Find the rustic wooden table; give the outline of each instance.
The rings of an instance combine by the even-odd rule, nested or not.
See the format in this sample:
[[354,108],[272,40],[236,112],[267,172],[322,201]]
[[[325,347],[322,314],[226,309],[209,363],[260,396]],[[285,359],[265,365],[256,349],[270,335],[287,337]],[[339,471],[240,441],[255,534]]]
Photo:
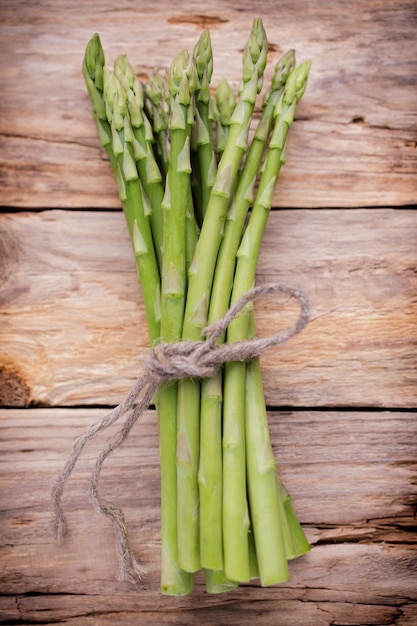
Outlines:
[[[246,0],[223,2],[108,2],[3,0],[0,7],[1,58],[0,151],[0,372],[1,486],[0,505],[1,577],[0,624],[70,624],[76,626],[119,624],[331,626],[417,625],[416,479],[417,459],[417,214],[414,209],[417,201],[417,15],[415,3],[405,0],[250,2]],[[280,474],[293,496],[294,505],[312,545],[312,552],[291,564],[290,582],[269,589],[251,583],[232,593],[209,597],[198,575],[194,594],[181,598],[164,597],[159,593],[159,485],[158,444],[155,415],[150,411],[104,470],[103,489],[124,507],[134,548],[145,562],[149,575],[138,586],[117,582],[113,530],[91,507],[87,492],[92,460],[105,439],[90,444],[65,493],[70,535],[61,547],[52,541],[49,491],[76,435],[123,397],[139,372],[147,349],[144,314],[130,247],[109,164],[100,150],[80,69],[85,45],[94,32],[99,32],[110,64],[123,51],[144,79],[156,65],[163,69],[181,48],[192,48],[203,28],[210,28],[215,57],[214,80],[226,75],[238,86],[241,52],[254,16],[262,17],[270,40],[269,68],[285,49],[296,48],[299,61],[309,58],[313,64],[308,90],[298,109],[258,268],[258,282],[285,282],[309,293],[313,319],[300,335],[261,357],[272,437]],[[283,312],[261,302],[256,310],[260,335],[280,321]]]

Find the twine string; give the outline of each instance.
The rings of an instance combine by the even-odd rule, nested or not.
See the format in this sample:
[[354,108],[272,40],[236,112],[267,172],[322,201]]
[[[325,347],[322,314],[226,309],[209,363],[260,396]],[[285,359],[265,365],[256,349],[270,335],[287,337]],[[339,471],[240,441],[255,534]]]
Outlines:
[[[266,349],[285,342],[298,333],[306,326],[309,318],[309,305],[305,294],[299,290],[284,286],[272,284],[255,287],[244,294],[236,303],[232,305],[222,318],[206,327],[203,331],[204,341],[182,341],[174,343],[161,343],[148,353],[144,370],[122,402],[98,421],[92,424],[75,440],[69,457],[62,471],[56,479],[51,495],[51,504],[54,517],[54,533],[58,541],[62,541],[66,531],[66,522],[62,502],[64,488],[86,444],[98,434],[124,417],[126,421],[107,446],[102,450],[97,458],[91,477],[90,494],[94,505],[98,511],[110,518],[115,528],[117,549],[119,560],[119,579],[134,582],[143,577],[145,573],[144,567],[135,557],[129,544],[124,513],[120,508],[100,495],[98,487],[102,467],[106,459],[125,441],[133,427],[150,404],[158,385],[164,381],[177,380],[188,377],[201,378],[209,378],[215,375],[224,363],[232,361],[248,361],[261,355]],[[266,337],[221,344],[215,343],[232,321],[246,305],[264,295],[280,293],[297,299],[300,307],[299,317],[291,327]]]

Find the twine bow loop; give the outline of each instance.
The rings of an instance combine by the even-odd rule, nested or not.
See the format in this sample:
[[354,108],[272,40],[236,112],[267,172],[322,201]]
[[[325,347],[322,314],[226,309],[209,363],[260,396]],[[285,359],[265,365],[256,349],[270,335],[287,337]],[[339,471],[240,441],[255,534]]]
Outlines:
[[[222,318],[203,329],[204,341],[182,341],[174,343],[161,343],[152,350],[147,360],[147,371],[153,375],[158,383],[164,380],[176,380],[186,377],[208,378],[213,377],[225,362],[234,361],[246,361],[258,357],[268,348],[286,341],[296,334],[300,332],[307,322],[309,313],[307,299],[301,291],[287,287],[272,284],[256,287],[245,293],[226,313]],[[223,344],[216,344],[217,340],[246,305],[258,298],[271,293],[280,293],[297,298],[301,308],[299,318],[292,326],[282,331],[264,338],[251,339]]]

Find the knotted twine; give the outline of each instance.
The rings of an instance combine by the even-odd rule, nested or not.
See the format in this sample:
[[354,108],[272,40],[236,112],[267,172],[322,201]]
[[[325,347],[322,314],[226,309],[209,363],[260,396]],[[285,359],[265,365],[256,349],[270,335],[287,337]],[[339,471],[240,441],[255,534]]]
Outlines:
[[[98,421],[90,425],[75,441],[65,467],[56,480],[52,490],[51,503],[54,516],[54,534],[59,542],[63,540],[66,530],[66,522],[62,502],[63,490],[86,444],[100,432],[108,428],[123,417],[127,416],[122,428],[116,433],[110,443],[102,450],[97,458],[91,478],[90,493],[94,505],[98,511],[111,519],[115,529],[117,550],[119,561],[119,579],[135,582],[146,574],[143,565],[135,558],[129,544],[124,513],[120,508],[100,495],[98,485],[102,466],[107,457],[124,442],[135,424],[150,404],[157,388],[160,383],[188,377],[199,378],[209,378],[214,377],[224,363],[232,361],[245,362],[260,356],[267,348],[284,343],[303,329],[308,322],[309,314],[308,300],[303,292],[289,287],[272,284],[255,287],[244,294],[226,313],[222,318],[206,327],[202,333],[207,339],[200,341],[181,341],[173,343],[160,343],[148,353],[143,373],[138,377],[133,387],[121,403]],[[297,299],[300,306],[300,313],[296,322],[289,328],[264,338],[255,338],[223,344],[215,344],[230,323],[247,304],[262,296],[275,293],[281,293]]]

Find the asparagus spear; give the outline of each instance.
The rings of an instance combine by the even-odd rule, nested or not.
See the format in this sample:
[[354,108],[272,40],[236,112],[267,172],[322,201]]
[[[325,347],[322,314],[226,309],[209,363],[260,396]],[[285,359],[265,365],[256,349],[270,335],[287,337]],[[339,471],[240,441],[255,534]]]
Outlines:
[[[192,95],[196,88],[195,68],[187,52],[183,51],[174,58],[168,74],[168,87],[173,101],[170,125],[170,152],[164,199],[162,204],[164,213],[164,222],[161,313],[161,339],[167,342],[177,342],[181,337],[186,287],[186,223],[187,201],[190,182],[190,109],[192,112]],[[188,593],[192,587],[192,567],[185,571],[181,561],[186,559],[180,551],[182,545],[178,540],[178,534],[182,529],[180,517],[182,506],[181,500],[177,505],[177,470],[180,474],[187,455],[187,444],[179,430],[177,447],[177,383],[173,382],[161,389],[159,396],[159,425],[161,468],[161,525],[162,547],[162,588],[164,593],[174,595]]]
[[[239,101],[231,120],[231,126],[228,141],[218,167],[215,183],[211,192],[195,253],[189,272],[189,283],[187,295],[182,339],[200,339],[202,329],[207,323],[209,299],[217,255],[221,240],[224,221],[231,196],[235,187],[241,160],[247,149],[247,138],[252,114],[258,92],[261,88],[263,72],[266,64],[267,41],[261,20],[255,20],[243,57],[243,75]],[[179,382],[179,410],[183,416],[184,431],[194,434],[187,439],[194,446],[189,448],[190,469],[187,482],[183,484],[179,483],[179,491],[183,490],[195,494],[194,500],[189,502],[189,509],[184,512],[184,516],[194,520],[199,507],[198,485],[199,443],[198,439],[200,404],[200,385],[196,380],[184,379]],[[199,560],[199,554],[194,557]],[[195,550],[199,552],[197,545]]]
[[160,335],[159,303],[160,299],[160,278],[159,271],[148,214],[143,199],[143,190],[139,177],[134,158],[132,145],[133,133],[122,87],[115,75],[104,67],[104,96],[107,118],[111,128],[112,138],[112,148],[118,163],[118,171],[119,193],[122,201],[129,234],[132,241],[138,267],[139,279],[142,290],[150,337],[152,343],[158,339]]
[[[167,81],[156,68],[151,74],[146,84],[145,89],[146,97],[145,102],[145,106],[152,124],[154,143],[156,153],[156,157],[160,164],[161,171],[166,175],[168,174],[169,164],[170,142],[170,117],[173,100],[168,90]],[[186,216],[186,267],[188,268],[191,262],[193,256],[198,235],[197,226],[192,208],[193,203],[191,186],[188,191],[188,196]]]
[[[142,191],[133,157],[131,141],[132,135],[129,117],[124,103],[121,85],[113,75],[106,70],[104,52],[97,33],[88,42],[84,56],[82,70],[96,123],[101,144],[106,150],[118,185],[119,193],[135,255],[139,281],[142,287],[149,333],[152,342],[159,338],[160,330],[159,309],[154,305],[160,301],[160,284],[159,273],[148,216],[144,208]],[[108,92],[108,102],[103,92],[106,88]]]
[[143,111],[144,103],[144,96],[143,87],[136,77],[134,71],[125,55],[118,55],[114,65],[114,73],[121,84],[124,91],[124,97],[129,113],[130,122],[133,130],[132,146],[133,152],[144,193],[143,201],[149,213],[153,238],[159,266],[161,269],[162,263],[162,243],[163,229],[161,205],[164,193],[162,175],[153,153],[153,132]]
[[[261,402],[261,394],[259,361],[255,360],[249,366],[244,363],[228,363],[225,368],[224,387],[224,420],[234,413],[236,404],[245,393],[245,386],[249,390],[246,423],[250,430],[251,439],[247,446],[247,477],[261,582],[268,585],[286,578],[285,548],[283,551],[279,514],[280,499],[276,488],[268,489],[268,481],[275,480],[275,468],[265,425],[262,418],[265,402]],[[275,108],[276,120],[252,213],[239,249],[232,298],[233,303],[251,287],[254,281],[257,261],[279,171],[285,160],[285,149],[289,127],[293,122],[296,105],[305,91],[310,65],[308,61],[292,70]],[[251,320],[251,311],[242,312],[229,326],[226,337],[229,342],[247,338]],[[224,519],[228,516],[231,495],[236,488],[233,484],[233,474],[224,472]],[[244,450],[237,446],[234,451],[240,453],[233,461],[234,465],[240,467],[245,463]],[[272,512],[274,508],[268,501],[271,496],[276,498],[275,515],[264,515],[264,511]],[[244,424],[240,431],[240,438],[245,446]],[[233,533],[229,518],[226,527],[228,533]],[[276,551],[276,559],[271,559],[272,546]],[[258,428],[250,421],[258,418]]]
[[[289,128],[293,122],[296,107],[306,88],[310,64],[307,60],[294,69],[289,76],[284,89],[275,106],[275,115],[276,119],[257,193],[256,199],[238,253],[232,297],[232,303],[240,298],[242,294],[251,288],[255,275],[257,262],[263,235],[272,203],[273,196],[280,169],[285,162],[285,150]],[[235,333],[235,329],[242,328],[242,318],[240,314],[228,327],[228,341]]]
[[215,182],[210,197],[192,265],[189,272],[189,285],[186,304],[183,333],[183,338],[200,339],[201,330],[207,323],[209,297],[226,214],[237,179],[242,158],[248,149],[247,141],[249,128],[257,94],[261,89],[263,72],[266,64],[267,44],[266,36],[261,20],[255,20],[252,31],[244,51],[242,85],[238,104],[232,116],[229,135],[225,150],[219,164]]
[[[223,316],[229,305],[235,268],[234,261],[241,238],[247,212],[253,199],[254,186],[266,144],[269,138],[273,123],[273,114],[277,100],[295,63],[295,52],[291,50],[284,55],[275,66],[270,93],[265,95],[262,115],[252,140],[232,203],[227,215],[224,234],[217,259],[209,310],[209,324]],[[201,399],[201,443],[199,477],[200,490],[201,538],[201,560],[204,567],[218,569],[223,567],[222,500],[222,450],[221,427],[222,405],[222,375],[220,371],[215,378],[203,380]]]
[[246,393],[245,430],[248,491],[251,514],[252,531],[255,541],[260,580],[263,587],[288,580],[288,573],[287,554],[283,529],[285,518],[285,513],[278,488],[276,464],[271,446],[263,393],[261,372],[257,360],[246,365]]
[[210,195],[215,179],[217,167],[213,141],[213,132],[212,125],[213,119],[211,107],[210,85],[213,69],[213,60],[211,42],[209,31],[204,31],[194,49],[193,56],[199,80],[199,87],[196,92],[196,120],[194,125],[195,135],[194,139],[197,149],[197,161],[194,166],[197,171],[196,184],[198,190],[199,202],[197,208],[198,222],[202,223]]
[[309,544],[302,528],[298,520],[292,505],[291,496],[278,476],[278,487],[280,494],[280,498],[283,505],[286,522],[286,526],[284,528],[284,537],[287,557],[289,561],[309,552],[311,548]]
[[280,97],[283,93],[286,82],[295,65],[295,51],[289,50],[276,64],[271,82],[270,92],[265,94],[262,113],[249,149],[232,202],[227,212],[223,238],[220,247],[215,269],[209,311],[209,324],[223,316],[229,305],[235,270],[235,260],[244,229],[248,210],[253,202],[254,190],[263,155],[274,124],[274,111]]
[[227,142],[230,126],[230,121],[234,110],[236,106],[236,99],[232,89],[227,79],[222,77],[219,81],[215,91],[215,96],[213,102],[213,117],[216,124],[216,151],[219,156],[223,154],[225,146]]
[[[265,404],[261,370],[257,359],[246,364],[245,395],[246,399],[245,416],[247,472],[247,477],[252,529],[250,536],[254,536],[258,566],[258,575],[263,587],[288,580],[288,569],[287,560],[296,558],[308,552],[310,547],[293,510],[289,493],[282,484],[277,474],[276,463],[271,446],[268,421]],[[249,322],[249,335],[253,336],[255,329],[253,314]]]
[[150,75],[145,86],[146,99],[145,100],[145,107],[152,124],[156,151],[162,171],[167,174],[169,165],[169,134],[170,98],[166,83],[166,80],[159,70],[155,68]]

